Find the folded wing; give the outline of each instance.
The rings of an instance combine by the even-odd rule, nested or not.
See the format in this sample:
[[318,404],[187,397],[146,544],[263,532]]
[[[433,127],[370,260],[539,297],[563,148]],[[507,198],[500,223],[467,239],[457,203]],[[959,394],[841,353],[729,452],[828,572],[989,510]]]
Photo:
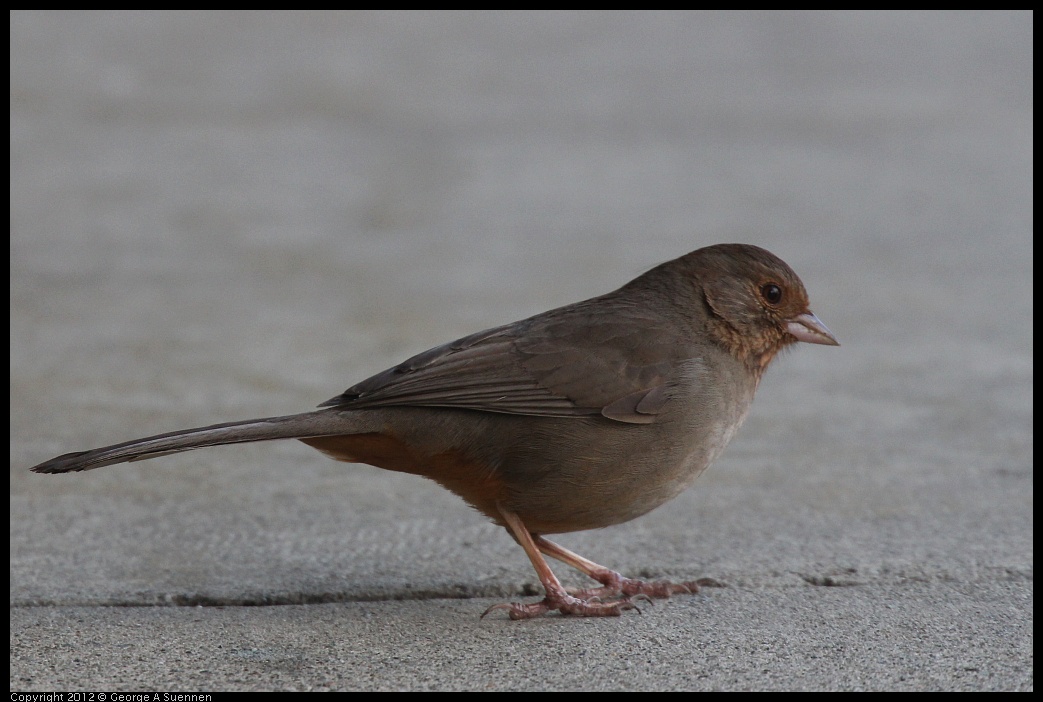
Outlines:
[[394,406],[433,406],[533,416],[579,417],[601,415],[620,422],[651,423],[669,398],[670,382],[687,345],[638,308],[615,312],[611,322],[601,319],[592,300],[484,331],[423,352],[348,389],[320,406],[353,409]]

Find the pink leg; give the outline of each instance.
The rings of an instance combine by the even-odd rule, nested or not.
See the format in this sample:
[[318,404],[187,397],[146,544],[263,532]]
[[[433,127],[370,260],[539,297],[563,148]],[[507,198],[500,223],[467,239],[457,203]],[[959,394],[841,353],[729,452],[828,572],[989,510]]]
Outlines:
[[[564,615],[587,616],[618,616],[625,610],[635,608],[627,599],[609,603],[587,601],[568,594],[563,586],[550,569],[531,533],[527,530],[517,515],[501,507],[500,511],[512,535],[525,550],[546,592],[545,598],[540,602],[530,604],[512,603],[497,604],[487,609],[482,618],[494,610],[505,609],[512,620],[537,617],[550,611],[559,611]],[[549,543],[545,543],[577,559],[579,557]],[[556,558],[563,560],[560,556],[550,553]],[[537,540],[543,539],[537,536]]]
[[667,598],[675,594],[693,594],[699,591],[700,586],[720,586],[719,582],[709,578],[681,583],[658,581],[651,582],[626,578],[619,573],[602,566],[540,536],[536,536],[534,540],[537,548],[544,554],[562,562],[582,572],[602,584],[602,588],[576,589],[569,590],[570,594],[585,600],[619,597],[626,601],[635,596],[644,596],[650,598]]

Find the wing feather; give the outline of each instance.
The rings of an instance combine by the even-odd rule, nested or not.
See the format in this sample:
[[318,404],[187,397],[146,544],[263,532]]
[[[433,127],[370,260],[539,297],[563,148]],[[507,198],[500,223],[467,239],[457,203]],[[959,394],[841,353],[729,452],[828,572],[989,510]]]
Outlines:
[[362,382],[322,405],[352,409],[395,406],[433,406],[533,416],[577,417],[602,415],[612,420],[629,423],[651,423],[670,397],[670,381],[685,356],[686,340],[663,330],[663,323],[639,308],[614,308],[611,322],[604,319],[604,298],[596,299],[551,311],[513,324],[486,330],[424,352]]

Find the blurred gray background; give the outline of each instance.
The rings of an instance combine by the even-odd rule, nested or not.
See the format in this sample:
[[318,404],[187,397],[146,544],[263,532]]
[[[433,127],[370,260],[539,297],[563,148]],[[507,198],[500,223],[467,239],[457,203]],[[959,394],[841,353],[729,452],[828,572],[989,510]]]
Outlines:
[[[1033,689],[1032,13],[426,13],[20,12],[11,13],[11,684],[13,690],[457,689]],[[420,478],[334,462],[295,442],[223,448],[67,476],[29,475],[28,467],[54,455],[189,426],[305,410],[414,353],[458,336],[607,291],[663,260],[724,240],[760,244],[785,259],[804,279],[815,311],[844,343],[840,349],[802,346],[772,365],[745,427],[715,466],[679,499],[628,525],[562,537],[562,544],[633,576],[718,579],[729,585],[608,620],[477,618],[491,604],[535,594],[537,580],[520,547],[450,494]]]

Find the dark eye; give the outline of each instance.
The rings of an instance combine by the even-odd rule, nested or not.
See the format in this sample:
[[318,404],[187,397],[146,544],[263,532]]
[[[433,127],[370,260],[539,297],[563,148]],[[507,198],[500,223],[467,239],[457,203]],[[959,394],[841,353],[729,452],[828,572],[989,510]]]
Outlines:
[[760,291],[762,296],[769,304],[776,305],[782,300],[783,294],[781,287],[773,283],[767,283],[761,287]]

